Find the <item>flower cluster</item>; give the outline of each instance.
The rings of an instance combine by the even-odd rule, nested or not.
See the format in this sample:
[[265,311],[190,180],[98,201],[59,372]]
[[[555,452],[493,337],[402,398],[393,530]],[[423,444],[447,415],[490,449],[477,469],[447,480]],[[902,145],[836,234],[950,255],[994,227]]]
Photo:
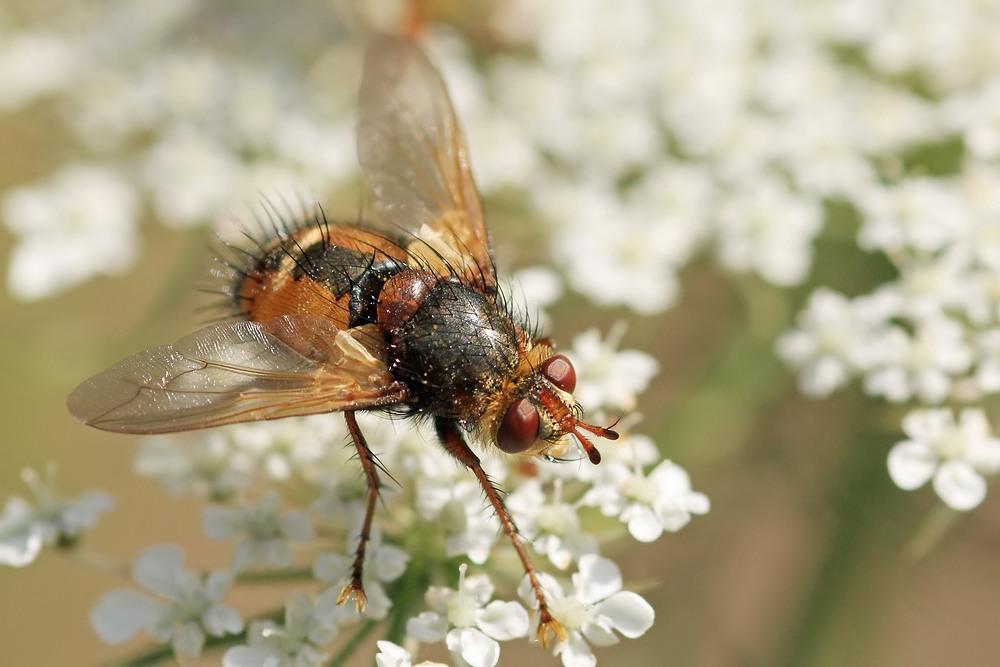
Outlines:
[[[728,272],[780,290],[810,280],[817,239],[852,237],[850,261],[875,257],[885,280],[865,288],[818,285],[775,351],[797,374],[802,392],[823,397],[857,379],[871,397],[910,408],[888,458],[889,477],[905,490],[930,483],[948,506],[966,511],[983,502],[987,478],[1000,468],[987,405],[1000,389],[1000,162],[1000,43],[994,35],[1000,9],[974,0],[895,2],[888,0],[820,0],[794,7],[783,1],[508,0],[490,11],[481,40],[430,24],[425,45],[449,84],[482,193],[512,206],[534,224],[561,272],[524,271],[516,278],[539,322],[566,285],[597,303],[656,315],[680,298],[679,272],[695,257],[708,253]],[[25,11],[22,25],[0,15],[0,111],[16,113],[46,105],[62,123],[66,162],[53,172],[0,193],[0,218],[14,238],[5,273],[9,294],[21,300],[44,299],[98,276],[127,273],[140,257],[145,220],[173,229],[214,225],[261,192],[274,199],[322,198],[356,184],[353,111],[361,44],[355,22],[384,28],[399,22],[380,2],[347,16],[331,5],[256,6],[235,20],[197,0],[152,4],[103,0],[66,12]],[[135,562],[135,579],[163,600],[119,592],[99,603],[93,621],[103,637],[117,642],[141,630],[185,656],[196,655],[211,638],[242,632],[226,664],[321,664],[345,627],[387,618],[411,632],[381,643],[378,664],[409,664],[417,641],[439,641],[471,664],[495,664],[501,642],[517,639],[534,602],[498,598],[484,574],[449,567],[426,596],[427,610],[395,607],[413,581],[414,560],[462,558],[475,566],[492,564],[503,543],[477,484],[430,443],[434,437],[391,421],[363,420],[363,428],[393,482],[380,489],[385,511],[371,534],[365,613],[335,604],[354,551],[366,494],[338,419],[321,417],[233,427],[190,439],[152,438],[142,446],[134,467],[173,494],[211,500],[202,520],[208,537],[236,541],[227,568],[207,576],[183,569],[175,547],[148,551]],[[517,526],[563,580],[540,573],[567,638],[555,647],[565,665],[591,665],[590,646],[644,633],[653,615],[599,550],[609,536],[593,529],[613,518],[637,541],[652,542],[710,508],[682,468],[661,458],[650,439],[624,428],[621,444],[604,448],[602,465],[539,462],[527,470],[490,458],[483,465],[505,491]],[[658,367],[647,354],[618,349],[623,330],[581,333],[569,351],[581,372],[576,393],[596,421],[631,411]],[[17,566],[33,561],[43,546],[71,543],[110,503],[102,494],[68,500],[31,480],[38,502],[10,499],[0,520],[0,561]],[[290,570],[307,572],[310,586],[269,617],[243,622],[220,601],[232,579]]]

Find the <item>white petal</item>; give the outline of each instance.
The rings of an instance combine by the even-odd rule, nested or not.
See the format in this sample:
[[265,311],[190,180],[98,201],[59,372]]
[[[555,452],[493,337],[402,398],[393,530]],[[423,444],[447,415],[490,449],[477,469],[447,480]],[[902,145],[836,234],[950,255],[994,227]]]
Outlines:
[[28,502],[18,497],[11,497],[6,503],[3,515],[0,519],[0,564],[16,567],[21,567],[31,563],[36,559],[44,544],[43,533],[34,522],[34,510]]
[[381,640],[377,642],[379,652],[376,656],[376,667],[411,667],[411,657],[408,651],[401,647],[391,642],[385,640]]
[[232,576],[227,572],[219,570],[209,573],[206,579],[204,587],[204,592],[207,597],[213,601],[218,601],[223,599],[226,595],[232,582]]
[[661,493],[685,495],[691,490],[690,479],[686,471],[669,460],[665,460],[656,466],[649,476],[650,481],[655,482]]
[[596,646],[611,646],[617,644],[620,640],[614,633],[606,619],[595,618],[581,626],[581,630],[584,636],[589,643]]
[[629,531],[635,539],[645,543],[653,542],[663,534],[663,526],[656,516],[652,508],[646,505],[636,503],[628,506],[621,514],[620,519],[627,524]]
[[688,509],[692,514],[703,515],[710,511],[711,506],[709,497],[704,494],[699,492],[691,492],[687,498],[687,505]]
[[168,611],[168,607],[136,591],[127,589],[117,589],[105,593],[98,601],[90,613],[90,623],[103,642],[111,644],[121,643],[130,639],[141,631],[154,625],[160,617]]
[[665,507],[658,504],[654,509],[657,520],[664,530],[672,532],[677,532],[691,521],[691,515],[687,510],[671,504]]
[[597,663],[596,658],[591,651],[589,646],[582,636],[579,632],[571,632],[568,641],[560,644],[556,648],[555,653],[561,656],[563,667],[595,667]]
[[503,641],[527,635],[529,628],[529,618],[526,610],[517,602],[503,602],[498,600],[490,603],[484,608],[476,611],[476,625],[489,636],[497,640]]
[[364,584],[367,601],[364,613],[365,618],[380,620],[386,617],[390,608],[392,607],[392,601],[388,596],[380,582],[376,580],[366,580]]
[[920,487],[932,477],[937,466],[938,460],[928,446],[921,442],[909,441],[903,441],[896,444],[889,453],[888,460],[888,471],[894,483],[902,489],[911,490]]
[[347,575],[351,566],[350,559],[343,555],[335,552],[323,552],[316,558],[313,569],[313,573],[316,578],[322,581],[330,583],[337,582]]
[[655,616],[654,610],[646,600],[637,594],[629,591],[623,591],[614,594],[596,606],[593,612],[603,620],[606,620],[611,627],[627,637],[634,638],[641,636],[652,626]]
[[231,607],[224,605],[213,605],[206,613],[202,615],[201,622],[208,633],[214,636],[222,636],[226,634],[235,634],[241,631],[243,627],[243,622],[238,612]]
[[408,620],[406,628],[407,635],[420,642],[427,643],[432,643],[437,642],[444,638],[448,629],[448,623],[445,618],[434,612],[422,612],[418,616]]
[[499,660],[500,648],[498,643],[494,640],[475,628],[456,628],[449,632],[446,638],[446,643],[450,651],[460,654],[465,661],[472,667],[494,667]]
[[938,496],[952,509],[963,511],[975,508],[983,501],[986,495],[986,482],[967,461],[950,461],[942,464],[934,477],[933,486]]
[[132,572],[133,578],[144,587],[169,599],[173,598],[178,589],[181,576],[184,553],[180,547],[173,545],[165,545],[145,550],[137,557],[133,565]]
[[494,587],[488,576],[480,574],[465,577],[461,587],[463,592],[473,595],[476,601],[479,605],[483,605],[491,599],[494,591]]
[[304,512],[298,511],[293,511],[279,519],[280,530],[283,537],[289,541],[306,542],[312,540],[315,534],[315,530],[313,525],[308,516]]
[[[537,576],[539,583],[541,587],[548,597],[557,598],[563,597],[563,589],[557,580],[550,574],[543,572],[539,572]],[[520,598],[525,601],[530,609],[538,609],[538,604],[529,577],[525,574],[517,588],[517,593]]]
[[217,505],[208,505],[202,511],[202,528],[205,535],[213,539],[228,539],[238,536],[244,532],[243,524],[245,516],[243,511],[235,508]]
[[62,513],[62,520],[64,525],[63,532],[71,536],[75,536],[84,530],[92,527],[100,514],[109,510],[113,504],[110,496],[101,492],[89,492],[82,495],[74,502],[65,508]]
[[622,580],[619,568],[612,560],[588,553],[579,559],[579,572],[573,575],[574,591],[577,598],[585,603],[592,604],[605,599],[622,589]]
[[372,555],[372,562],[366,563],[366,567],[382,581],[387,582],[393,581],[403,574],[409,561],[409,554],[402,549],[391,545],[381,545]]

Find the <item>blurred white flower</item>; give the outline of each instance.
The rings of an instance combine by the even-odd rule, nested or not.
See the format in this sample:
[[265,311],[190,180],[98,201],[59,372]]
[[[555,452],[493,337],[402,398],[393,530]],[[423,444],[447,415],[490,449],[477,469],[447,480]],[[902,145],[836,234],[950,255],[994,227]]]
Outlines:
[[43,185],[19,187],[4,194],[0,213],[5,223],[18,239],[11,254],[7,277],[8,288],[13,296],[27,300],[43,298],[56,294],[96,275],[116,275],[130,269],[135,259],[137,242],[136,233],[138,202],[132,187],[115,170],[88,165],[62,167]]
[[898,487],[909,490],[918,488],[930,480],[938,496],[950,507],[957,510],[970,510],[979,505],[986,496],[986,482],[982,476],[995,474],[1000,468],[1000,440],[992,435],[992,430],[982,410],[969,408],[961,411],[957,424],[951,409],[928,410],[924,409],[912,411],[903,418],[902,427],[909,439],[897,443],[890,452],[888,459],[889,474]]
[[912,178],[890,186],[872,186],[856,196],[855,200],[862,214],[862,226],[858,235],[858,243],[863,249],[880,250],[892,256],[902,253],[934,253],[953,243],[967,231],[969,222],[968,209],[954,183],[948,180],[936,178]]
[[234,425],[225,430],[234,447],[239,453],[239,458],[246,457],[249,463],[272,479],[283,480],[298,474],[311,480],[319,478],[327,479],[331,473],[341,470],[347,463],[348,454],[333,445],[340,442],[347,433],[343,417],[337,415],[321,414],[299,418],[276,420]]
[[804,393],[815,396],[826,396],[842,386],[872,364],[873,342],[881,338],[892,312],[885,299],[867,297],[852,300],[827,288],[819,287],[811,294],[805,309],[798,313],[797,327],[781,336],[776,343],[776,353],[787,363],[798,369],[799,387]]
[[42,95],[51,94],[72,82],[78,63],[79,54],[75,52],[74,45],[56,33],[42,30],[26,31],[13,34],[4,34],[0,51],[0,110],[14,109],[29,104]]
[[231,572],[236,573],[253,568],[278,569],[291,567],[293,556],[288,542],[310,542],[316,531],[305,512],[295,510],[282,514],[281,500],[276,491],[265,495],[255,506],[233,507],[210,505],[204,508],[202,516],[203,530],[208,537],[221,540],[244,536],[234,548],[231,557]]
[[76,498],[65,497],[57,492],[54,485],[54,473],[51,469],[44,479],[31,469],[24,469],[21,477],[35,495],[35,505],[17,496],[9,498],[0,517],[0,564],[16,567],[21,567],[33,563],[44,546],[52,546],[63,543],[70,544],[95,524],[99,515],[112,507],[112,500],[107,494],[99,492],[87,492]]
[[131,589],[116,589],[104,594],[92,610],[90,616],[91,624],[103,642],[114,644],[125,642],[142,631],[158,642],[170,642],[178,660],[192,660],[200,655],[206,635],[221,636],[240,632],[244,626],[239,615],[232,607],[219,604],[227,593],[231,580],[228,573],[217,571],[205,576],[193,571],[181,569],[185,554],[179,547],[167,545],[146,550],[137,557],[133,565],[132,576],[142,586],[159,597],[155,598]]
[[719,254],[724,265],[732,271],[754,271],[770,282],[784,286],[799,284],[806,278],[812,262],[812,243],[823,223],[823,213],[818,201],[795,193],[776,179],[759,178],[737,191],[726,194],[717,212]]
[[540,481],[528,479],[508,496],[506,503],[513,516],[520,532],[530,541],[536,552],[547,556],[552,563],[561,570],[565,570],[582,555],[597,552],[597,542],[594,537],[582,531],[575,504],[566,503],[561,499],[562,480],[556,479],[553,485],[553,496],[550,501],[545,495]]
[[581,405],[590,411],[602,409],[630,411],[635,408],[637,395],[644,391],[652,379],[659,372],[659,364],[652,356],[638,350],[618,350],[625,331],[624,323],[611,328],[604,340],[596,329],[589,330],[575,337],[571,349],[566,352],[577,370],[577,384],[574,393]]
[[486,562],[493,546],[500,535],[500,523],[490,507],[485,504],[480,484],[466,475],[452,466],[458,474],[458,478],[454,474],[437,477],[429,477],[418,481],[416,500],[417,510],[425,520],[437,519],[446,531],[445,554],[450,557],[466,556],[474,563],[481,564]]
[[153,479],[169,492],[177,496],[191,495],[219,499],[226,499],[250,486],[255,468],[247,458],[238,456],[228,435],[228,429],[212,429],[187,438],[175,436],[154,436],[143,440],[134,456],[133,469],[139,475]]
[[942,317],[936,317],[921,321],[912,335],[898,327],[891,327],[880,342],[879,355],[865,378],[864,386],[867,393],[895,402],[907,401],[915,396],[926,404],[937,404],[947,398],[952,388],[955,377],[968,371],[973,359],[973,352],[967,340],[965,328],[957,321]]
[[286,602],[284,624],[280,625],[270,620],[252,621],[247,630],[247,644],[233,647],[226,651],[222,663],[224,667],[321,667],[329,663],[331,657],[321,649],[334,640],[338,633],[336,595],[322,594],[313,599],[297,592]]
[[[665,310],[674,302],[678,291],[674,258],[683,252],[674,246],[685,241],[678,240],[670,228],[645,217],[647,212],[633,210],[600,183],[577,183],[573,184],[552,185],[538,196],[538,204],[549,218],[564,226],[553,242],[553,254],[567,275],[567,285],[601,305],[625,305],[637,312],[649,314]],[[558,193],[559,188],[567,188],[568,192]]]
[[164,131],[159,141],[149,152],[143,173],[143,181],[150,194],[154,210],[159,220],[170,226],[179,228],[202,224],[206,221],[215,219],[226,213],[233,203],[232,195],[244,176],[245,165],[232,151],[211,137],[200,134],[186,126]]

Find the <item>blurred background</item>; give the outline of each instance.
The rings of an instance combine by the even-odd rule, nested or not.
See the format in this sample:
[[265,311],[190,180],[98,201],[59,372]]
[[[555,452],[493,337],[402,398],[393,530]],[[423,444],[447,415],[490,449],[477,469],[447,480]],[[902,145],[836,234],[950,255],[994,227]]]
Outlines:
[[[637,401],[638,427],[712,499],[712,510],[677,533],[615,554],[627,581],[656,608],[656,624],[643,637],[597,653],[599,661],[644,665],[995,665],[996,623],[1000,616],[1000,505],[994,493],[972,512],[951,511],[929,488],[903,492],[890,479],[885,462],[910,404],[891,404],[851,383],[823,398],[806,398],[774,350],[815,287],[825,285],[851,296],[869,293],[900,276],[890,255],[858,245],[865,189],[913,178],[954,183],[973,168],[992,167],[988,103],[1000,80],[999,2],[705,2],[632,2],[603,9],[594,2],[428,2],[431,52],[444,72],[467,137],[502,272],[542,265],[559,271],[564,296],[546,310],[556,340],[627,322],[622,347],[642,350],[659,361],[661,372]],[[225,560],[226,550],[201,536],[198,502],[175,500],[131,471],[137,439],[84,428],[66,413],[64,399],[79,382],[127,353],[174,340],[211,319],[212,236],[248,218],[259,200],[320,201],[331,219],[354,219],[365,204],[354,159],[352,113],[364,36],[397,25],[406,3],[298,3],[293,8],[238,2],[69,2],[12,0],[0,9],[0,183],[5,227],[0,228],[0,403],[3,407],[0,496],[28,495],[18,471],[57,462],[58,487],[69,494],[107,488],[116,504],[82,546],[125,563],[150,543],[183,542],[195,567]],[[47,549],[26,569],[0,568],[0,663],[14,665],[97,665],[123,660],[144,645],[105,646],[86,620],[98,596],[123,581]],[[501,663],[558,664],[534,647],[504,644]],[[234,606],[265,608],[259,591],[233,594]],[[34,210],[15,195],[31,191]]]

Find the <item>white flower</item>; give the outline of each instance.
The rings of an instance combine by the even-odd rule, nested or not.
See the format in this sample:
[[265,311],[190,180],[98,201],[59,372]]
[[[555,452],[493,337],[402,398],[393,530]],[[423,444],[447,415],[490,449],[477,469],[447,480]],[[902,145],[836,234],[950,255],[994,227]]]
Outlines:
[[[392,604],[382,584],[393,581],[402,575],[410,558],[409,554],[394,545],[383,543],[381,530],[373,525],[367,546],[363,568],[362,584],[366,600],[366,605],[362,613],[363,617],[376,620],[385,618]],[[327,592],[337,598],[350,579],[356,547],[351,550],[352,556],[331,552],[320,553],[313,566],[313,575],[321,581],[334,584]],[[337,616],[341,624],[356,620],[358,615],[354,604],[343,604],[338,607]],[[360,524],[349,529],[355,545],[358,539]]]
[[569,286],[597,303],[605,305],[625,305],[637,312],[649,314],[663,311],[673,303],[678,293],[675,258],[682,252],[675,247],[679,244],[685,245],[668,226],[649,223],[646,210],[629,206],[597,183],[554,183],[538,195],[538,205],[550,219],[562,224],[562,231],[553,241],[553,254],[563,266]]
[[339,442],[346,434],[344,419],[338,415],[323,414],[314,416],[239,424],[229,427],[226,432],[234,448],[272,479],[285,480],[297,473],[311,481],[327,481],[330,475],[337,473],[347,467],[353,476],[357,469],[356,465],[342,449],[331,445]]
[[520,533],[531,542],[536,552],[546,555],[555,566],[564,570],[575,560],[584,554],[597,552],[596,538],[582,531],[575,506],[561,500],[562,480],[554,480],[554,491],[552,501],[547,501],[539,480],[531,479],[523,483],[507,497],[506,504],[513,516]]
[[72,44],[56,34],[44,31],[26,31],[12,35],[5,32],[3,44],[0,48],[0,110],[4,111],[26,105],[42,95],[54,92],[72,81],[79,55],[75,53]]
[[957,510],[970,510],[979,505],[985,497],[987,485],[982,475],[991,475],[1000,470],[1000,439],[992,436],[992,432],[983,410],[970,408],[962,411],[956,424],[953,412],[947,409],[913,411],[904,417],[902,427],[909,439],[897,443],[890,452],[888,459],[889,474],[895,483],[902,489],[915,489],[932,479],[935,492],[950,507]]
[[528,614],[518,602],[491,601],[494,589],[486,575],[466,576],[466,565],[460,566],[458,590],[441,587],[431,587],[426,594],[426,601],[431,610],[409,620],[407,624],[407,635],[421,642],[436,642],[444,639],[450,651],[461,656],[471,667],[491,667],[499,661],[500,647],[498,642],[525,636],[529,628]]
[[137,451],[133,463],[133,468],[138,475],[154,479],[169,492],[178,496],[205,496],[215,499],[226,499],[249,487],[253,479],[254,465],[247,457],[238,455],[225,429],[214,429],[198,433],[194,437],[156,436],[144,439]]
[[[623,584],[619,568],[613,561],[596,555],[584,555],[579,562],[579,571],[572,576],[573,592],[565,596],[557,581],[546,574],[539,575],[550,597],[547,601],[550,613],[560,622],[567,634],[567,639],[555,646],[554,653],[560,656],[564,667],[594,667],[596,660],[590,649],[590,645],[607,646],[618,642],[617,632],[628,638],[635,638],[644,634],[652,625],[655,616],[653,608],[638,594],[622,590]],[[538,606],[526,576],[519,587],[519,594],[533,606]]]
[[856,197],[864,220],[858,238],[859,245],[866,249],[878,249],[892,255],[904,252],[933,253],[952,243],[966,231],[969,218],[967,209],[954,182],[933,178],[911,178],[892,186],[872,187]]
[[442,464],[449,467],[451,472],[432,477],[423,477],[417,480],[416,507],[424,519],[438,519],[446,531],[445,553],[448,557],[465,556],[475,563],[480,564],[485,563],[499,535],[500,523],[492,509],[484,503],[480,483],[467,478],[467,474],[443,458]]
[[155,640],[164,643],[170,641],[176,656],[181,660],[197,658],[204,644],[205,635],[220,636],[239,632],[244,627],[239,615],[233,608],[218,603],[225,596],[231,581],[229,574],[218,571],[204,577],[199,573],[182,569],[184,554],[179,547],[168,545],[146,550],[137,557],[133,565],[132,576],[139,584],[162,599],[156,599],[132,589],[117,589],[104,594],[92,610],[90,616],[91,624],[103,642],[115,644],[125,642],[142,630]]
[[313,539],[315,531],[307,515],[300,511],[292,511],[282,515],[281,500],[276,491],[267,495],[255,506],[246,508],[211,505],[203,510],[202,521],[205,534],[214,539],[228,539],[241,535],[246,535],[234,548],[231,559],[231,569],[235,573],[254,567],[280,569],[290,567],[294,559],[287,542],[307,542]]
[[112,503],[110,497],[101,492],[87,492],[75,499],[64,497],[55,491],[52,471],[43,480],[34,470],[26,469],[22,472],[22,478],[35,494],[36,506],[19,497],[9,497],[0,520],[0,564],[16,567],[28,565],[36,559],[43,546],[70,543],[77,539],[83,531],[93,526],[100,514],[110,509]]
[[601,481],[585,494],[583,503],[598,506],[605,515],[618,517],[627,527],[635,539],[644,542],[652,542],[659,538],[664,530],[676,532],[689,522],[692,514],[706,514],[710,508],[709,499],[703,494],[692,490],[688,473],[671,461],[663,461],[646,476],[637,468],[632,470],[620,464],[612,466],[605,481]]
[[333,641],[338,632],[336,595],[325,593],[318,596],[313,600],[300,593],[296,593],[286,602],[284,625],[280,626],[269,620],[250,622],[247,632],[248,644],[230,648],[223,657],[223,667],[320,667],[329,663],[330,657],[320,649]]
[[778,285],[786,286],[798,284],[806,278],[812,261],[812,241],[821,228],[823,217],[819,202],[814,199],[795,194],[777,179],[761,178],[725,198],[717,212],[719,254],[724,265],[732,271],[755,271],[768,281]]
[[95,166],[77,165],[62,168],[45,184],[12,189],[3,197],[1,214],[8,228],[19,238],[11,254],[7,279],[10,292],[17,298],[28,300],[50,296],[97,275],[117,275],[132,267],[137,243],[135,228],[139,204],[131,186],[115,171]]
[[805,309],[798,314],[797,328],[783,335],[776,343],[776,350],[779,356],[799,370],[798,384],[804,393],[815,396],[824,396],[847,383],[851,378],[869,366],[873,343],[884,329],[891,314],[884,300],[864,296],[853,300],[821,286],[813,292]]
[[613,326],[603,341],[597,329],[589,330],[575,337],[571,348],[567,353],[577,370],[577,384],[574,394],[582,406],[589,411],[601,409],[630,411],[635,408],[638,394],[645,390],[651,380],[659,372],[659,364],[652,356],[637,350],[618,350],[619,345],[625,332],[624,324]]
[[866,392],[896,402],[906,401],[915,396],[926,404],[937,404],[949,396],[954,378],[970,369],[974,354],[966,338],[966,331],[959,322],[945,317],[935,317],[918,322],[915,333],[911,336],[899,327],[890,328],[879,343],[879,357],[875,359],[875,367],[866,375],[864,384]]
[[239,158],[213,138],[193,131],[190,127],[183,126],[165,131],[159,142],[148,154],[143,176],[150,193],[158,219],[170,226],[181,227],[203,224],[233,205],[233,192],[241,182],[245,167]]

